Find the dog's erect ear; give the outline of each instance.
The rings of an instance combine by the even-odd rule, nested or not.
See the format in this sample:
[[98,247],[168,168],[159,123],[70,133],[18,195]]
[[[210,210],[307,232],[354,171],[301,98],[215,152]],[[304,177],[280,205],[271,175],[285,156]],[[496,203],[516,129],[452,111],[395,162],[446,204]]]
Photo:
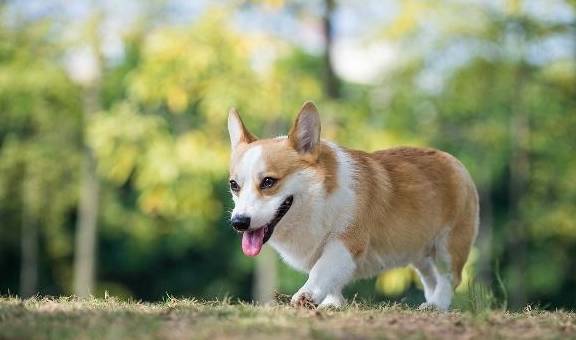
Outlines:
[[229,110],[228,121],[228,129],[232,148],[234,148],[238,145],[242,143],[252,143],[258,139],[248,131],[244,125],[238,113],[234,107]]
[[306,102],[301,109],[289,133],[288,138],[291,145],[301,154],[317,154],[317,146],[319,145],[321,128],[319,113],[315,105],[311,102]]

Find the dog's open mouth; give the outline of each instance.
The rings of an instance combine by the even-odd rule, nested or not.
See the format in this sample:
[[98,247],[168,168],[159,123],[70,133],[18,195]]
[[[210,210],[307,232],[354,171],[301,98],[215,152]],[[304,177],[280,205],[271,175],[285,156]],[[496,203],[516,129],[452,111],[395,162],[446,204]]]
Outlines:
[[250,230],[243,232],[242,239],[242,249],[245,255],[250,256],[255,256],[259,254],[264,243],[268,241],[272,235],[274,229],[277,224],[289,210],[293,201],[293,196],[288,196],[278,208],[274,218],[264,226],[254,230]]

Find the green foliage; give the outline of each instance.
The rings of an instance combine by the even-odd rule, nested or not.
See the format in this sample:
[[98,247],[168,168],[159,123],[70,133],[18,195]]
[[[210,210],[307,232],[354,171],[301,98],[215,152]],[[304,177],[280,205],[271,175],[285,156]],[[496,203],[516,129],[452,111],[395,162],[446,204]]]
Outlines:
[[[1,292],[17,291],[20,230],[24,214],[40,227],[40,293],[69,293],[74,229],[78,199],[82,139],[85,135],[95,154],[102,188],[99,216],[98,295],[107,290],[117,295],[157,301],[166,295],[212,297],[228,295],[249,300],[254,262],[242,256],[238,238],[227,224],[231,201],[226,186],[229,146],[225,125],[228,107],[237,106],[250,129],[263,138],[286,133],[300,104],[313,99],[322,111],[323,137],[350,147],[371,150],[402,144],[424,145],[440,148],[457,156],[471,172],[480,190],[483,223],[470,276],[462,289],[462,309],[480,313],[509,301],[512,308],[533,301],[556,307],[575,306],[573,258],[576,253],[576,203],[575,113],[576,65],[573,57],[540,56],[537,52],[546,42],[567,39],[575,34],[573,23],[524,11],[519,0],[502,7],[446,1],[405,1],[393,21],[374,28],[366,41],[396,46],[399,55],[393,69],[370,84],[342,83],[342,98],[332,100],[323,95],[323,58],[273,34],[246,32],[235,25],[236,14],[262,7],[297,20],[309,20],[315,11],[298,2],[299,15],[284,1],[209,4],[198,17],[185,25],[141,20],[122,35],[123,53],[113,60],[106,59],[102,76],[102,112],[82,121],[83,90],[69,78],[64,57],[77,50],[57,24],[64,18],[56,16],[13,23],[0,9],[0,219],[3,236],[0,240]],[[402,296],[417,280],[412,272],[402,269],[357,285],[361,296]],[[293,292],[305,278],[282,265],[279,286],[281,292]],[[502,266],[495,273],[491,266],[495,260]]]
[[[71,236],[68,226],[70,213],[77,203],[77,191],[81,127],[80,114],[80,91],[68,78],[62,68],[58,66],[59,45],[50,39],[50,26],[45,23],[39,23],[15,29],[5,26],[0,22],[0,90],[0,209],[3,249],[10,249],[19,244],[17,237],[24,214],[34,223],[41,224],[44,242],[45,255],[54,273],[65,273],[69,265],[67,257],[71,255]],[[1,287],[14,290],[15,283],[3,282]]]

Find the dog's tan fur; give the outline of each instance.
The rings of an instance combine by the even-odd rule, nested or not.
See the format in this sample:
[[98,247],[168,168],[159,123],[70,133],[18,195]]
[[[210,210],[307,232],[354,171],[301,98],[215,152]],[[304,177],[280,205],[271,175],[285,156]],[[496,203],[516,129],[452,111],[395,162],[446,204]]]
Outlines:
[[[447,233],[454,278],[453,284],[457,286],[472,243],[475,236],[478,216],[478,199],[475,187],[470,177],[459,162],[447,153],[431,149],[400,147],[371,153],[348,150],[361,169],[356,179],[358,198],[357,217],[352,226],[341,237],[354,256],[361,258],[371,248],[376,248],[384,254],[393,254],[401,250],[415,252],[432,243],[432,238]],[[431,257],[436,250],[432,247],[426,250]]]

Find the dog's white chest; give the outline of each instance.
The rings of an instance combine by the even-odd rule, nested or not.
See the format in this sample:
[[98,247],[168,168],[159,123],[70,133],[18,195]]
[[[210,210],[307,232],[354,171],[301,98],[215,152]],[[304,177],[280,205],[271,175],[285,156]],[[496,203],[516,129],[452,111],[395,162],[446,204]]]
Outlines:
[[314,253],[295,245],[279,244],[271,243],[272,246],[289,266],[300,272],[309,273],[314,261],[313,262]]
[[322,249],[327,233],[322,230],[303,224],[291,224],[282,226],[284,230],[277,232],[270,241],[271,246],[276,250],[284,261],[290,266],[299,271],[308,273],[321,253]]

